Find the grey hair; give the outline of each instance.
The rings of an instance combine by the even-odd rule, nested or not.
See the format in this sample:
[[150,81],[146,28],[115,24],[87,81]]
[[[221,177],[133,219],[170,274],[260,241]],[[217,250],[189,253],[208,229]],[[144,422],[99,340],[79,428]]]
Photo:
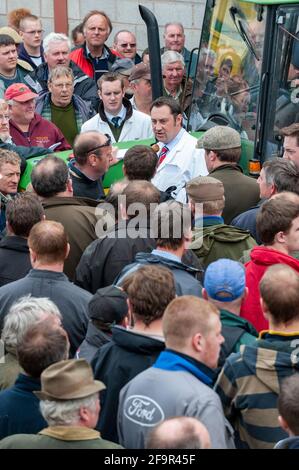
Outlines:
[[87,397],[71,400],[61,400],[57,401],[51,400],[40,400],[40,410],[42,415],[47,422],[49,426],[70,426],[78,424],[80,420],[80,416],[79,412],[81,407],[88,408],[91,412],[95,411],[99,397],[98,392]]
[[61,77],[66,77],[71,78],[74,83],[74,77],[72,69],[70,67],[62,66],[56,66],[51,70],[49,71],[48,82],[52,82],[52,81]]
[[177,62],[180,61],[185,68],[185,62],[183,57],[182,54],[181,54],[176,51],[168,50],[162,54],[161,59],[162,69],[167,65],[171,63]]
[[43,46],[45,54],[47,54],[50,48],[50,44],[53,43],[63,42],[67,42],[69,50],[71,50],[71,42],[70,40],[65,34],[61,33],[50,32],[43,40]]
[[30,326],[39,321],[44,317],[50,315],[54,315],[61,319],[61,313],[55,304],[49,298],[36,298],[29,295],[21,298],[11,306],[8,313],[4,319],[4,325],[1,336],[1,340],[4,342],[6,350],[14,354],[16,353],[16,348],[19,343]]
[[178,22],[168,22],[167,24],[166,22],[164,29],[164,33],[168,32],[167,31],[167,28],[170,26],[177,26],[181,29],[183,34],[184,34],[184,27],[182,23]]

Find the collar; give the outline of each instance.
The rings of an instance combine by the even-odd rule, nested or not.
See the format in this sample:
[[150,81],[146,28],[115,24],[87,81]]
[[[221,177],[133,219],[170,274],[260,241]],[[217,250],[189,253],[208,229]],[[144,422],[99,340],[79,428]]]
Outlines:
[[183,129],[182,127],[178,134],[174,137],[174,139],[167,143],[159,143],[163,146],[167,146],[167,147],[169,150],[169,152],[176,146],[181,139],[185,133],[184,127]]
[[243,171],[241,167],[237,164],[223,163],[225,164],[221,165],[209,172],[209,176],[213,174],[215,172],[220,171],[224,169],[225,169],[233,171],[237,171],[241,173],[243,173]]
[[106,111],[105,112],[106,118],[107,116],[108,121],[112,122],[112,118],[116,117],[120,117],[122,122],[123,122],[126,116],[126,109],[122,103],[122,105],[121,110],[116,114],[118,115],[113,115],[111,114]]
[[299,339],[299,332],[293,331],[295,332],[284,332],[272,330],[264,330],[260,331],[258,339],[265,339],[271,341],[277,341],[275,340],[284,341],[289,341],[292,339]]
[[[207,215],[209,216],[203,216],[202,221],[203,226],[208,226],[224,224],[224,220],[221,216],[217,216],[211,215],[212,216]],[[195,221],[195,226],[196,224],[196,219]]]
[[41,269],[34,269],[33,267],[25,277],[42,278],[48,278],[52,279],[69,281],[67,277],[63,272],[59,272]]
[[70,441],[80,441],[85,440],[100,439],[100,434],[99,432],[89,428],[78,426],[50,426],[42,430],[37,434],[48,436],[59,440]]
[[164,250],[153,249],[151,253],[153,255],[159,256],[165,258],[169,260],[175,261],[181,263],[181,259],[177,256]]
[[75,165],[76,161],[74,157],[68,164],[71,174],[75,174],[73,175],[76,176],[82,179],[87,180],[88,183],[91,183],[95,181],[90,178],[77,167]]
[[96,57],[92,55],[88,47],[86,41],[85,43],[86,53],[89,58],[94,59],[108,59],[109,55],[108,49],[107,51],[104,44],[102,54],[100,57]]
[[213,386],[213,379],[215,374],[212,369],[209,368],[203,364],[186,355],[170,349],[165,349],[167,350],[161,352],[157,360],[152,367],[170,371],[184,371],[193,375],[198,379],[205,384],[209,386]]
[[175,95],[174,95],[168,91],[168,90],[164,85],[164,88],[166,95],[176,100],[178,100],[180,96],[182,93],[182,89],[181,85],[180,85],[178,90],[176,91]]

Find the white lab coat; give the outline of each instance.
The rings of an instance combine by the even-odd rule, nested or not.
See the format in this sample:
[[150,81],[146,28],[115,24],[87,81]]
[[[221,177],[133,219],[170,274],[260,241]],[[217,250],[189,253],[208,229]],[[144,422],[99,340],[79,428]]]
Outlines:
[[[165,191],[172,186],[176,186],[177,189],[171,193],[172,195],[177,201],[185,203],[186,201],[186,195],[185,184],[197,176],[204,176],[208,175],[208,171],[206,165],[204,153],[204,149],[195,149],[197,139],[184,130],[184,133],[176,146],[169,152],[164,160],[159,166],[152,182],[160,191]],[[164,145],[163,143],[159,142],[160,151]]]
[[[122,128],[120,136],[118,142],[137,140],[148,139],[153,137],[153,133],[151,121],[151,117],[146,114],[136,110],[133,110],[132,116],[126,120]],[[103,134],[110,134],[112,143],[116,143],[112,132],[107,122],[102,120],[99,114],[97,114],[89,120],[84,123],[81,128],[81,133],[86,131],[95,130],[100,132]]]

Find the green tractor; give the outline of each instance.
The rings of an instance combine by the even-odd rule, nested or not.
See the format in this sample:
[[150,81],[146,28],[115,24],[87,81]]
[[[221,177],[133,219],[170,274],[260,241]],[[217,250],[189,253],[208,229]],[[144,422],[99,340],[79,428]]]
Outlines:
[[[299,121],[299,1],[266,0],[262,1],[248,0],[207,0],[199,46],[192,51],[197,56],[197,71],[193,84],[192,104],[186,117],[188,129],[193,135],[198,136],[213,125],[228,125],[238,130],[242,138],[242,151],[241,162],[244,172],[255,177],[259,174],[261,164],[266,160],[283,154],[283,140],[280,132],[282,128]],[[140,4],[140,13],[147,26],[152,81],[153,99],[162,95],[162,81],[159,30],[156,19],[152,12]],[[121,159],[118,164],[114,165],[105,176],[103,184],[107,190],[113,182],[123,177]],[[30,182],[30,173],[40,157],[28,160],[26,169],[19,186],[24,190]],[[120,150],[136,145],[136,141],[117,143]],[[62,152],[57,155],[67,160],[69,152]],[[228,90],[225,80],[228,74],[230,79]],[[137,143],[151,144],[151,140]]]
[[[197,53],[197,72],[193,84],[192,104],[188,114],[188,130],[198,136],[213,125],[228,125],[239,131],[242,139],[242,153],[241,164],[245,172],[255,176],[259,173],[260,165],[266,160],[283,154],[283,141],[279,130],[299,120],[299,2],[294,1],[214,0],[207,0],[203,22],[203,26],[198,48],[191,53]],[[155,18],[149,10],[140,6],[141,15],[147,25],[152,74],[155,78],[154,97],[161,96],[162,83],[155,79],[161,75],[159,36]]]

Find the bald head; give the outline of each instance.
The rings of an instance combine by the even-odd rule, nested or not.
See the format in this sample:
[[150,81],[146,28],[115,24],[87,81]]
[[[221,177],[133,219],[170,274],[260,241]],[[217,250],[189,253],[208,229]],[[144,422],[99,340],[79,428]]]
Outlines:
[[[88,156],[94,148],[95,150],[96,155],[100,156],[104,153],[104,149],[111,149],[111,144],[107,136],[97,131],[86,131],[76,136],[73,146],[73,151],[75,159],[78,164],[83,166],[87,164]],[[106,145],[102,149],[97,147],[101,146]]]
[[275,325],[285,324],[299,320],[299,275],[295,270],[288,266],[283,264],[276,264],[268,268],[261,280],[260,285],[260,292],[262,300],[262,306],[263,310],[269,318],[270,324]]
[[149,433],[145,447],[148,449],[206,449],[211,448],[211,443],[208,431],[204,425],[197,419],[190,417],[178,417],[167,419],[157,426],[154,430]]
[[34,168],[31,175],[31,180],[32,186],[37,195],[44,198],[47,198],[55,196],[60,193],[63,193],[67,188],[67,184],[69,180],[69,173],[68,168],[65,162],[60,158],[53,156],[48,156],[38,162]]
[[34,225],[30,232],[28,240],[28,245],[30,249],[31,255],[41,263],[46,264],[50,264],[63,263],[68,254],[69,248],[66,231],[61,223],[50,220],[44,220]]

